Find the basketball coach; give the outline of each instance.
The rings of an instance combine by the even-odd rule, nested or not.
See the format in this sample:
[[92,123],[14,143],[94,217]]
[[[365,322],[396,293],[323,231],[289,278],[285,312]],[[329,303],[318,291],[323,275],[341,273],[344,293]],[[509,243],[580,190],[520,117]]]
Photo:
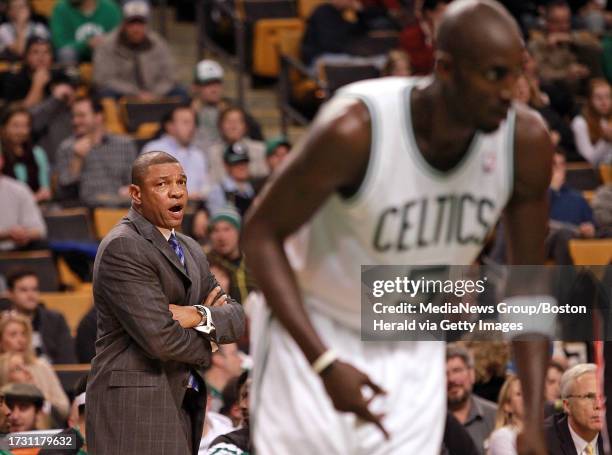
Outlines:
[[206,398],[203,370],[211,361],[212,350],[219,343],[236,342],[244,330],[244,314],[241,306],[223,293],[211,272],[202,249],[194,240],[175,231],[180,228],[187,203],[186,177],[178,161],[164,152],[151,152],[139,156],[133,164],[130,191],[132,206],[127,215],[102,241],[95,260],[93,284],[94,302],[98,314],[96,352],[87,389],[87,435],[88,453],[95,455],[139,454],[180,455],[197,453],[203,427]]

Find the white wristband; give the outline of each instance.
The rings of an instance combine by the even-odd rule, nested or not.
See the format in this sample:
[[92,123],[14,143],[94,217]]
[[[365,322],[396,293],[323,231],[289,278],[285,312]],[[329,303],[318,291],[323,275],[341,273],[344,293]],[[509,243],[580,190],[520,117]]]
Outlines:
[[320,374],[335,361],[338,359],[337,353],[333,349],[329,349],[322,354],[312,363],[312,367],[316,374]]

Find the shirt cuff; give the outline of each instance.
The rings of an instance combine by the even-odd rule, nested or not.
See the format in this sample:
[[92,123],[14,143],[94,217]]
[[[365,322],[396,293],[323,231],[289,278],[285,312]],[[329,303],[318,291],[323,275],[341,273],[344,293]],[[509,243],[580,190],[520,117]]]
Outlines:
[[[209,335],[213,338],[215,338],[215,327],[213,322],[211,313],[209,308],[205,306],[202,306],[206,315],[206,323],[196,326],[195,330]],[[218,344],[211,340],[211,346],[212,352],[216,352],[218,349]]]

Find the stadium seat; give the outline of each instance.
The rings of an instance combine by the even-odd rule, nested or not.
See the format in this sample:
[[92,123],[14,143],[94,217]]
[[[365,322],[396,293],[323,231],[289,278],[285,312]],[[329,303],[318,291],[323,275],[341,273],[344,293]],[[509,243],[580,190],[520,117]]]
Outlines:
[[318,6],[326,2],[326,0],[298,0],[298,11],[299,17],[305,20],[309,18],[313,10]]
[[30,0],[30,4],[34,13],[44,16],[48,18],[50,17],[57,2],[57,0]]
[[119,108],[115,99],[111,98],[102,98],[101,103],[103,107],[104,112],[104,116],[105,126],[108,132],[115,134],[125,134],[126,130],[125,126],[122,121],[120,113]]
[[250,22],[255,22],[261,19],[284,18],[296,17],[298,13],[297,5],[295,0],[240,0],[236,2],[236,9],[239,17]]
[[570,187],[578,191],[595,190],[601,183],[599,172],[598,172],[588,163],[567,163],[566,180],[566,184]]
[[253,51],[253,64],[252,69],[253,73],[259,76],[272,77],[278,77],[280,69],[279,58],[280,40],[287,35],[294,34],[301,38],[304,30],[304,24],[302,20],[297,18],[286,18],[282,19],[266,19],[258,20],[255,24],[254,30]]
[[34,270],[38,274],[40,290],[44,292],[55,292],[60,290],[60,283],[57,268],[51,252],[47,250],[37,250],[35,251],[11,252],[4,252],[0,253],[0,275],[6,275],[12,268],[26,268]]
[[373,65],[365,64],[322,64],[318,67],[319,79],[322,81],[325,88],[327,97],[331,97],[337,89],[347,84],[361,80],[379,77],[381,72]]
[[601,179],[604,184],[612,184],[612,164],[601,164],[599,168],[600,174]]
[[95,241],[95,237],[91,223],[89,211],[85,208],[75,208],[71,209],[64,209],[45,213],[44,217],[48,233],[46,238],[50,241],[79,241],[88,242]]
[[94,224],[97,236],[101,240],[126,214],[127,216],[128,209],[118,208],[110,208],[101,207],[94,209]]
[[612,239],[573,239],[569,241],[569,251],[575,265],[607,265],[612,263]]
[[91,368],[91,364],[54,364],[53,368],[58,377],[63,388],[69,395],[72,391],[74,386],[79,379],[86,374],[88,374]]
[[137,131],[140,125],[153,122],[157,123],[169,112],[175,107],[181,104],[180,98],[166,98],[151,102],[145,102],[131,98],[121,98],[119,102],[121,115],[123,118],[123,122],[128,132],[133,133]]
[[85,314],[89,311],[93,304],[93,294],[89,291],[78,291],[74,292],[44,292],[40,294],[40,300],[44,303],[47,308],[60,312],[64,316],[72,334],[75,335],[78,325]]

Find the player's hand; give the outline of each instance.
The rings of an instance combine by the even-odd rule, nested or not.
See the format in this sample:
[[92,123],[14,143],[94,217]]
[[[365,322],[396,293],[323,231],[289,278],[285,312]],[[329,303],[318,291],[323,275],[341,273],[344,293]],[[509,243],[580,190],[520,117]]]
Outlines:
[[173,316],[173,320],[175,320],[180,324],[182,328],[188,329],[193,328],[199,325],[202,319],[201,315],[199,313],[195,307],[191,306],[181,306],[170,304],[169,308]]
[[212,307],[222,306],[227,303],[227,295],[221,293],[223,292],[221,287],[217,286],[211,291],[203,303],[203,305],[207,306]]
[[547,455],[548,453],[542,431],[524,429],[517,437],[517,453],[520,455]]
[[[384,395],[386,392],[370,380],[368,376],[347,363],[337,360],[330,369],[322,374],[324,385],[336,409],[342,412],[352,412],[365,421],[375,424],[381,431],[388,440],[390,436],[382,423],[383,415],[376,415],[371,412],[368,407],[371,401],[378,395]],[[364,386],[368,387],[373,392],[371,397],[367,401],[362,392]]]

